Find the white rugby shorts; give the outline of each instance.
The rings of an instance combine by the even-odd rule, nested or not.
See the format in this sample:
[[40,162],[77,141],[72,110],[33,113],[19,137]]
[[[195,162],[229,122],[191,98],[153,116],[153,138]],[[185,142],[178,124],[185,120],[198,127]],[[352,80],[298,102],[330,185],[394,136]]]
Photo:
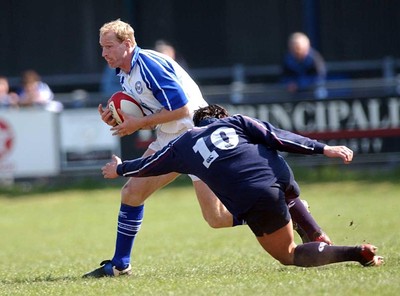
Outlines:
[[[185,132],[186,132],[186,129],[182,130],[177,133],[166,133],[162,131],[158,128],[156,131],[156,139],[150,144],[148,148],[154,151],[156,151],[160,150],[165,146],[171,141],[179,136]],[[193,182],[198,181],[200,181],[200,179],[194,175],[188,174],[188,175],[191,179]]]

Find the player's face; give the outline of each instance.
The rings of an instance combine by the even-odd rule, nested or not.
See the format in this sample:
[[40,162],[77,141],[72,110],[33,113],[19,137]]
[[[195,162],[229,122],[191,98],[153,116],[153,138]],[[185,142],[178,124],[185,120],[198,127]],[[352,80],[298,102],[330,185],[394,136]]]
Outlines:
[[119,41],[116,37],[115,33],[111,32],[108,32],[100,36],[99,42],[102,49],[102,56],[107,62],[110,67],[115,68],[123,68],[124,58],[129,55],[127,43]]

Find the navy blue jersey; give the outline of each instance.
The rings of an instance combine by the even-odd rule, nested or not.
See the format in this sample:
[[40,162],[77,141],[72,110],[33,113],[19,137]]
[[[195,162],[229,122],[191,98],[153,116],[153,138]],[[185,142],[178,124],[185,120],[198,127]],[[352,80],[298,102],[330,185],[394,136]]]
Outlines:
[[171,142],[161,150],[146,158],[124,161],[117,169],[118,175],[141,177],[159,175],[174,172],[195,175],[204,181],[233,215],[238,216],[244,213],[260,198],[265,197],[267,189],[272,185],[278,183],[284,186],[290,181],[290,169],[283,158],[279,155],[278,151],[306,154],[322,154],[325,145],[314,140],[276,128],[269,123],[245,116],[236,115],[231,117],[220,119],[204,127],[197,127],[190,130]]
[[283,82],[289,83],[294,82],[298,84],[299,90],[307,90],[308,88],[316,86],[319,83],[323,83],[326,78],[326,68],[325,63],[321,55],[315,49],[311,48],[309,52],[304,59],[300,61],[291,53],[286,53],[283,63]]

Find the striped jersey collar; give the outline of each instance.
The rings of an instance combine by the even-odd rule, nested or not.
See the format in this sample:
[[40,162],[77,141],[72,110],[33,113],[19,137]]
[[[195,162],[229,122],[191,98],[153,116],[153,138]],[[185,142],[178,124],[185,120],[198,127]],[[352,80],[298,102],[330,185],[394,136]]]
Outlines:
[[[139,54],[139,52],[141,48],[138,46],[137,45],[134,49],[131,61],[131,67],[129,73],[126,73],[129,75],[131,72],[137,61]],[[116,68],[116,74],[118,75],[121,71],[121,69],[120,68]]]

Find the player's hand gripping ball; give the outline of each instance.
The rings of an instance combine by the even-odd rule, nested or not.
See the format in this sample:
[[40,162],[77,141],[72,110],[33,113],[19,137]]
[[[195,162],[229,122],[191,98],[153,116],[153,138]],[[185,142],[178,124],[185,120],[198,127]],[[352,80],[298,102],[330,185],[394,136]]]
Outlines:
[[143,109],[138,101],[133,97],[127,93],[123,91],[118,91],[112,95],[108,102],[108,107],[114,119],[116,120],[117,124],[120,124],[125,120],[118,110],[121,110],[126,113],[133,116],[138,117],[144,117],[145,115]]

